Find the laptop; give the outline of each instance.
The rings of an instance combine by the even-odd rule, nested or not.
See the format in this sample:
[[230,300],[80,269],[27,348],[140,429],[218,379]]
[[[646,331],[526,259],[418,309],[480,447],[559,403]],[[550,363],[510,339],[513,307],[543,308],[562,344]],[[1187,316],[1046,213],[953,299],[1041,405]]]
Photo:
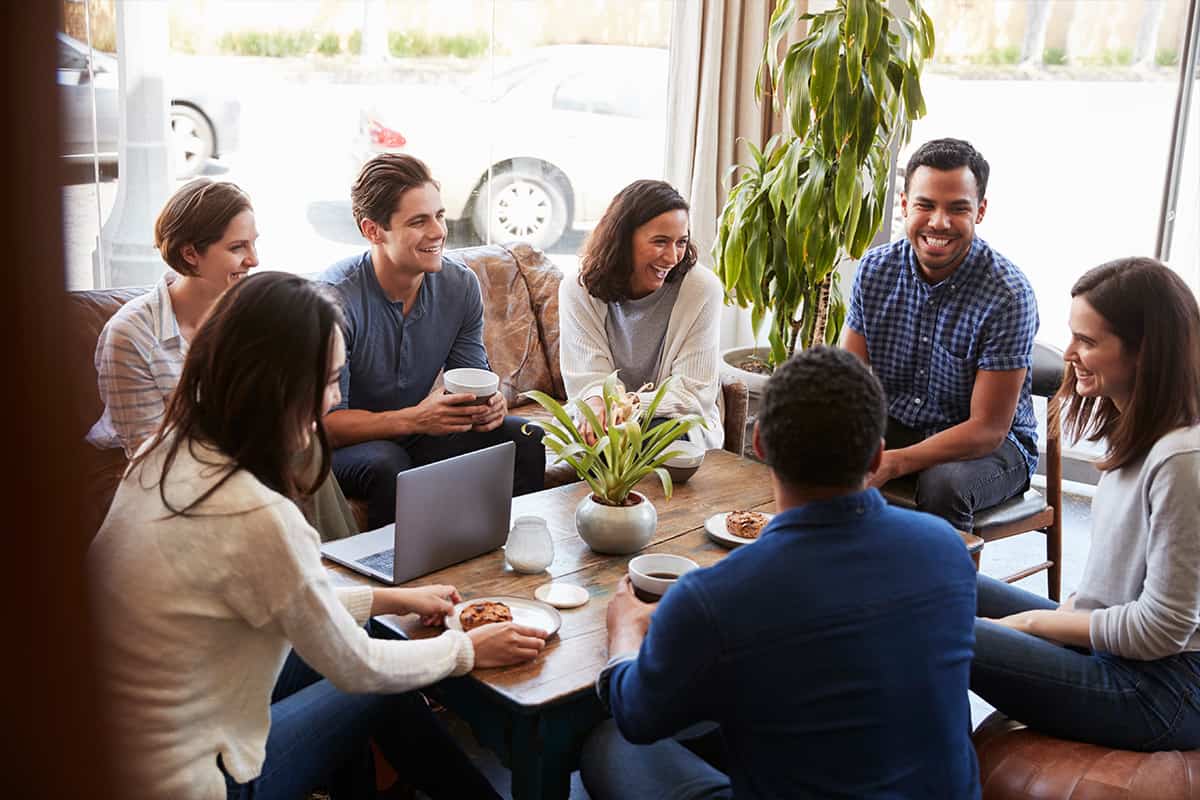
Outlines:
[[505,544],[510,524],[515,446],[511,441],[398,473],[396,480],[396,523],[320,546],[323,557],[388,584],[399,584],[490,551]]

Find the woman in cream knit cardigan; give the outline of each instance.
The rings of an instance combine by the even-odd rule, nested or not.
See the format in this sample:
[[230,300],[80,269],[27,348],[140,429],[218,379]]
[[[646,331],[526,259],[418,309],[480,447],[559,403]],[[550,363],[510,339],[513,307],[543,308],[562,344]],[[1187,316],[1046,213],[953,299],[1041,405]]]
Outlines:
[[223,294],[194,336],[161,427],[135,456],[87,558],[105,691],[124,797],[167,797],[188,800],[296,798],[321,784],[335,797],[373,797],[369,737],[403,776],[434,798],[500,798],[413,690],[478,667],[514,664],[533,658],[544,646],[545,633],[505,622],[415,641],[370,639],[361,626],[371,615],[416,613],[427,624],[440,624],[459,597],[453,586],[334,588],[322,564],[317,533],[303,518],[294,500],[312,492],[329,474],[329,456],[308,476],[294,458],[314,440],[328,453],[321,417],[339,400],[338,379],[345,363],[340,311],[327,290],[296,275],[274,272],[241,279]]
[[[663,181],[639,180],[626,187],[615,197],[583,247],[578,280],[564,280],[559,288],[561,368],[568,397],[587,401],[604,423],[600,388],[606,376],[615,370],[627,389],[635,390],[649,382],[656,387],[671,375],[677,378],[656,411],[656,416],[670,418],[694,413],[703,417],[707,428],[694,428],[688,435],[706,448],[720,448],[723,443],[722,409],[718,365],[719,320],[724,295],[718,278],[707,268],[697,266],[697,251],[689,236],[688,204],[673,187]],[[653,391],[640,393],[643,404],[652,399]]]

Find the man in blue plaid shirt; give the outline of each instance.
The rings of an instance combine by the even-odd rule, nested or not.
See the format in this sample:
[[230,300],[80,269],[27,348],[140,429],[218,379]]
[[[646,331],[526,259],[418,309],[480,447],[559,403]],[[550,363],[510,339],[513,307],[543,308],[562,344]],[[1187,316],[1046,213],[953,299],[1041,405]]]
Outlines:
[[871,484],[877,487],[903,475],[917,474],[917,507],[943,517],[960,530],[972,530],[975,512],[1002,502],[1024,491],[1037,464],[1036,423],[1031,400],[1032,346],[1039,324],[1035,295],[1025,275],[974,233],[985,214],[989,164],[968,142],[944,138],[921,145],[908,162],[901,205],[907,238],[869,250],[858,266],[843,345],[871,366],[883,385],[888,399],[887,449]]

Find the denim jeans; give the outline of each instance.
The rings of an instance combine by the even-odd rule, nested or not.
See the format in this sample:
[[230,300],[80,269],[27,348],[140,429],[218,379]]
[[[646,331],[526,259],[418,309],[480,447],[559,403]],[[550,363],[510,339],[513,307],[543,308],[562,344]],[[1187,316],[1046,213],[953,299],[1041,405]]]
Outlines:
[[321,786],[336,800],[375,797],[374,763],[368,743],[372,738],[402,779],[434,798],[499,798],[492,787],[436,719],[419,691],[390,695],[350,694],[334,688],[292,651],[279,675],[272,697],[270,728],[266,745],[266,754],[260,776],[245,784],[238,783],[226,773],[227,797],[231,800],[294,800]]
[[1031,609],[1058,607],[1051,601],[983,575],[978,577],[978,616],[975,627],[976,643],[971,672],[971,690],[1000,711],[1030,727],[1056,737],[1136,751],[1184,750],[1200,748],[1200,653],[1184,653],[1152,661],[1139,661],[1060,645],[1001,625],[990,620]]
[[489,432],[470,431],[442,436],[419,435],[402,441],[388,440],[374,440],[336,449],[333,455],[333,470],[344,493],[349,497],[366,499],[368,514],[367,529],[371,530],[395,522],[395,479],[399,472],[508,441],[516,443],[513,491],[515,496],[543,489],[546,462],[541,428],[530,424],[525,431],[526,419],[509,415],[498,428]]
[[621,800],[636,798],[663,800],[727,800],[733,796],[729,777],[711,762],[719,761],[720,743],[719,729],[714,727],[695,739],[686,739],[687,732],[646,745],[634,745],[624,739],[613,720],[609,719],[597,726],[585,742],[580,759],[581,778],[592,800]]
[[[975,513],[999,504],[1024,492],[1029,486],[1029,472],[1024,456],[1011,440],[1006,439],[994,452],[980,458],[947,462],[930,467],[917,474],[915,499],[918,509],[942,517],[959,530],[972,531]],[[919,433],[889,417],[886,436],[887,447],[892,449],[910,446],[925,438]]]

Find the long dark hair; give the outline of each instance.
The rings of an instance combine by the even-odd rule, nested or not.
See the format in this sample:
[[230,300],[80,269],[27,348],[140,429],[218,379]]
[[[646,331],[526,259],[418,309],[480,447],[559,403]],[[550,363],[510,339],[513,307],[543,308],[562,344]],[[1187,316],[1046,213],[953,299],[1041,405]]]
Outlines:
[[1062,404],[1063,430],[1071,440],[1107,441],[1108,451],[1098,467],[1103,470],[1117,469],[1144,456],[1163,435],[1177,428],[1200,423],[1200,309],[1189,287],[1176,273],[1154,258],[1130,257],[1107,262],[1085,273],[1072,287],[1071,297],[1081,297],[1098,313],[1136,361],[1130,400],[1123,412],[1108,397],[1084,398],[1076,393],[1074,367],[1070,364],[1055,400]]
[[[585,242],[580,257],[579,281],[591,295],[605,302],[618,302],[629,298],[631,294],[630,282],[632,271],[632,240],[635,229],[664,213],[675,210],[689,211],[689,205],[669,183],[657,180],[638,180],[621,190],[613,199],[602,217]],[[690,236],[684,256],[666,277],[667,282],[679,281],[696,263],[699,256]]]
[[[329,287],[287,273],[269,272],[243,278],[218,299],[190,346],[179,381],[154,440],[131,462],[131,472],[161,446],[167,447],[159,482],[160,497],[172,514],[185,515],[215,493],[237,470],[246,470],[266,486],[294,500],[311,493],[326,479],[330,469],[328,440],[321,419],[334,333],[344,320]],[[183,508],[175,508],[165,496],[165,482],[181,445],[199,443],[214,448],[233,462],[217,482]],[[304,431],[314,426],[322,461],[313,484],[300,486],[298,447]]]

